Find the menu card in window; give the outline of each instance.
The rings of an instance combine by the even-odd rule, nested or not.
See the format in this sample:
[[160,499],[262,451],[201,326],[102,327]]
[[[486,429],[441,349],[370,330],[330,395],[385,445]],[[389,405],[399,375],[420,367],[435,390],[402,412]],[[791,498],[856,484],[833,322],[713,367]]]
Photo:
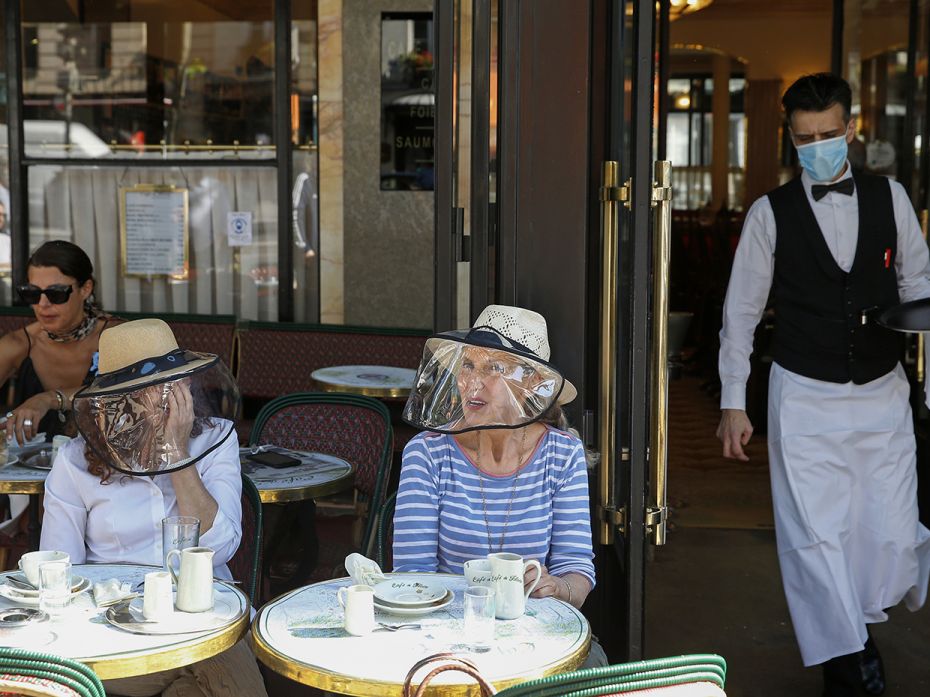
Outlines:
[[132,187],[120,188],[121,267],[123,276],[145,278],[167,276],[177,279],[186,279],[188,275],[189,222],[188,199],[188,189],[167,185],[140,184]]

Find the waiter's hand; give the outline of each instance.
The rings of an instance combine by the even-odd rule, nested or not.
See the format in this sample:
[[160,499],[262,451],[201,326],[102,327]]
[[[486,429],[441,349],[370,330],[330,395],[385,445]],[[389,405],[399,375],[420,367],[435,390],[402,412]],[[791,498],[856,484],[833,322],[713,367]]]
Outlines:
[[748,456],[744,453],[743,446],[747,445],[753,432],[753,427],[745,411],[736,409],[722,409],[721,420],[715,435],[723,442],[723,457],[731,459],[737,459],[743,461],[749,461]]

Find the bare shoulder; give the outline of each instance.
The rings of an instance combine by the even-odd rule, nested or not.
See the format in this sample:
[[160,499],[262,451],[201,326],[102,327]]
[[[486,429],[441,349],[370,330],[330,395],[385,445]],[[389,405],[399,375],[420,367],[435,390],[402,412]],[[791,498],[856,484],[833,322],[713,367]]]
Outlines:
[[[22,329],[20,328],[8,332],[0,338],[0,373],[7,375],[16,370],[29,353],[30,340]],[[25,330],[31,338],[39,328],[37,321],[25,326]]]

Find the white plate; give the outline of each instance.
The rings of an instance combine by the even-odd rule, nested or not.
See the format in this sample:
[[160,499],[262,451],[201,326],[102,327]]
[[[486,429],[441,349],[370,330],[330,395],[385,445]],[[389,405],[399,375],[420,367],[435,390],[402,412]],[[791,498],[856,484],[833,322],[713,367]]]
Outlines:
[[[79,592],[85,590],[89,582],[87,578],[76,574],[72,576],[72,593]],[[37,597],[39,593],[38,589],[30,590],[18,587],[11,584],[7,584],[13,591],[21,595],[29,597]],[[23,572],[15,572],[8,575],[23,582],[30,583]]]
[[454,593],[450,590],[448,590],[445,597],[435,604],[403,607],[399,606],[386,606],[378,602],[377,596],[374,600],[374,606],[378,611],[386,614],[409,617],[426,615],[446,607],[454,600]]
[[[13,603],[27,607],[39,607],[38,591],[32,591],[20,590],[5,584],[0,584],[0,595]],[[72,590],[71,597],[72,601],[77,596],[86,591],[90,588],[90,581],[86,578],[80,577],[82,581],[76,590]]]
[[176,611],[167,619],[154,622],[143,621],[143,598],[137,598],[127,603],[120,603],[107,609],[105,616],[109,623],[129,633],[156,635],[165,635],[214,631],[229,625],[239,617],[241,609],[234,605],[234,600],[216,592],[214,599],[214,607],[212,611],[197,613]]
[[412,607],[421,607],[425,605],[433,604],[443,599],[447,593],[447,589],[440,582],[421,577],[408,578],[394,577],[381,582],[374,586],[374,597],[376,601],[383,601],[395,606]]

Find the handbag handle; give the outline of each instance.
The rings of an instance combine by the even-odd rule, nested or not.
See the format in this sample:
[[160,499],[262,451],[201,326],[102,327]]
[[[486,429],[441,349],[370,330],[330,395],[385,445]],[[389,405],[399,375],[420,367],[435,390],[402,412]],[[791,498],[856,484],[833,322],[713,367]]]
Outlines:
[[[403,697],[422,697],[431,681],[436,675],[450,670],[454,670],[465,673],[474,679],[478,684],[482,697],[490,697],[497,694],[496,690],[480,673],[476,665],[468,659],[448,652],[444,652],[431,655],[417,662],[408,672],[403,685]],[[417,671],[431,663],[442,663],[427,673],[419,684],[415,691],[412,691],[411,683]]]

